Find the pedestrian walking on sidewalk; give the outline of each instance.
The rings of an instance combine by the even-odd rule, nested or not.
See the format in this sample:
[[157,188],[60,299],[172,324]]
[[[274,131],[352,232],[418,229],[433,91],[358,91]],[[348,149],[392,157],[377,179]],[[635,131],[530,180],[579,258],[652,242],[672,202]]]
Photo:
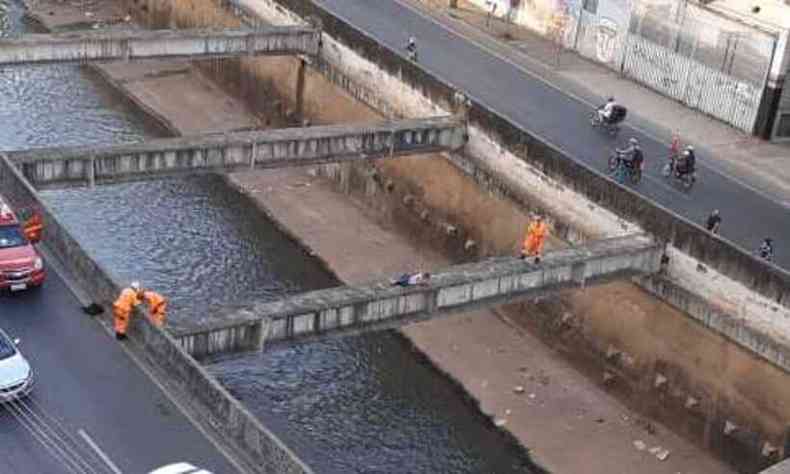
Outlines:
[[710,232],[718,235],[722,219],[718,209],[714,209],[711,213],[707,219],[706,224],[706,229]]

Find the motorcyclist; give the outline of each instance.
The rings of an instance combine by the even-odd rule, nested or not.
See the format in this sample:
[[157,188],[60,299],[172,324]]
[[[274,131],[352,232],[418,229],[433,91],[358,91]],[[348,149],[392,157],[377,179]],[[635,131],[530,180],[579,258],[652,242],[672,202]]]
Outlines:
[[626,166],[633,167],[636,165],[640,165],[643,159],[643,155],[637,138],[633,137],[629,139],[628,146],[622,149],[615,149],[618,156]]
[[409,58],[416,61],[417,57],[417,45],[415,36],[410,36],[405,46],[406,51],[408,52]]
[[610,123],[611,121],[614,109],[617,105],[614,97],[609,97],[606,103],[602,106],[598,108],[598,112],[600,120],[605,123]]
[[684,175],[693,174],[695,171],[696,158],[693,146],[689,145],[686,148],[679,158],[676,168],[678,175]]

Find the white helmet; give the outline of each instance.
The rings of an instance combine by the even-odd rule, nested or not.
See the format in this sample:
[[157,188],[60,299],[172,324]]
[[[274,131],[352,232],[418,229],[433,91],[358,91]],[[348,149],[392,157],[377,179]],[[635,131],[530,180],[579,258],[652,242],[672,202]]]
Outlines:
[[633,137],[629,139],[629,143],[633,145],[637,145],[638,144],[638,140],[635,138]]
[[142,289],[141,285],[139,281],[132,281],[130,285],[130,288],[135,291],[139,291]]

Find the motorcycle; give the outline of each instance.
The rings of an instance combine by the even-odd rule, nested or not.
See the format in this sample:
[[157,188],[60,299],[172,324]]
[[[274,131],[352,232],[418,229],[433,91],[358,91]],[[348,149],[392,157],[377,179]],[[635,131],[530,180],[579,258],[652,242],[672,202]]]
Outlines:
[[414,62],[418,62],[418,56],[416,44],[412,43],[409,43],[403,47],[406,51],[409,59]]
[[623,160],[623,153],[619,151],[615,151],[610,156],[608,162],[609,171],[619,183],[624,184],[627,177],[632,184],[637,184],[641,181],[644,165],[644,161],[637,163],[633,160]]
[[593,128],[599,127],[603,129],[613,136],[619,132],[620,128],[619,124],[624,121],[627,112],[625,108],[621,106],[616,106],[608,120],[602,118],[601,114],[598,112],[604,107],[598,107],[597,109],[593,110],[590,116],[590,122]]
[[684,188],[689,189],[696,183],[696,171],[689,173],[681,173],[677,166],[677,157],[673,156],[670,156],[668,161],[662,169],[662,175],[666,178],[673,178],[676,182],[681,184]]

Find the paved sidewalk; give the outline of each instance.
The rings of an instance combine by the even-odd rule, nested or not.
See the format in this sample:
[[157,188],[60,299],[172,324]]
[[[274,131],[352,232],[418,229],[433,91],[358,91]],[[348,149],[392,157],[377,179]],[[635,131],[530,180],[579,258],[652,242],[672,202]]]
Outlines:
[[674,131],[678,131],[684,143],[690,143],[709,152],[710,156],[715,157],[717,169],[767,195],[790,208],[790,144],[775,144],[758,139],[708,116],[684,106],[620,75],[607,67],[584,58],[574,51],[566,50],[558,54],[558,47],[550,41],[525,27],[507,23],[500,19],[492,18],[488,22],[486,13],[466,0],[459,0],[457,9],[448,8],[448,0],[401,0],[491,52],[566,93],[591,104],[601,104],[606,96],[612,95],[629,108],[628,123],[668,144]]

